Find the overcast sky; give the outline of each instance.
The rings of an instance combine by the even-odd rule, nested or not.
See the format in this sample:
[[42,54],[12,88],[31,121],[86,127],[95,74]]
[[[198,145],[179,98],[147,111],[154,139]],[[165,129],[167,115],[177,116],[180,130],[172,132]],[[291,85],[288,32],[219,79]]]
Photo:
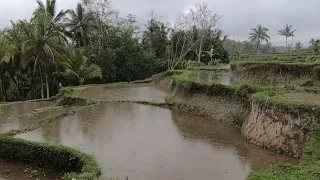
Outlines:
[[[113,0],[112,6],[124,16],[130,13],[136,15],[139,24],[143,24],[147,21],[150,10],[154,10],[163,21],[172,21],[179,13],[184,11],[198,3],[207,2],[212,10],[223,16],[220,22],[220,26],[229,37],[240,40],[247,40],[250,29],[260,24],[268,28],[271,38],[271,42],[278,45],[285,45],[285,38],[281,36],[277,35],[277,31],[286,23],[291,24],[298,30],[294,42],[301,41],[304,45],[308,45],[308,41],[312,38],[320,38],[320,14],[317,12],[320,6],[320,0],[237,0],[211,0],[207,1],[199,0]],[[37,5],[35,0],[0,0],[0,29],[9,25],[9,20],[24,19],[29,19]],[[59,10],[62,9],[75,8],[76,4],[79,0],[57,0]]]

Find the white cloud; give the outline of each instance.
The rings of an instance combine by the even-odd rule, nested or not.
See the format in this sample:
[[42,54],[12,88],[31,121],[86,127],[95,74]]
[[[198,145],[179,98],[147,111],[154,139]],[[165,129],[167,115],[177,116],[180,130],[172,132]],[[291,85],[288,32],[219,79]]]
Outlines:
[[[229,36],[243,40],[247,39],[250,29],[254,27],[258,24],[262,24],[270,29],[271,41],[278,44],[284,44],[284,38],[277,35],[277,31],[285,24],[291,24],[298,29],[296,36],[295,41],[301,41],[305,44],[308,44],[308,40],[314,37],[320,38],[320,16],[318,16],[318,7],[320,7],[320,0],[310,0],[306,1],[298,0],[216,0],[209,0],[209,5],[213,10],[223,16],[220,23],[222,28]],[[130,13],[136,15],[141,27],[147,21],[150,10],[155,10],[160,18],[165,21],[170,22],[180,13],[187,12],[187,8],[193,8],[195,4],[203,2],[203,0],[130,0],[114,0],[112,3],[114,8],[120,11],[120,14],[125,15]],[[10,25],[9,20],[24,19],[29,19],[37,5],[35,0],[1,0],[0,13],[0,27],[4,27]],[[79,0],[57,0],[58,10],[62,9],[75,8]]]

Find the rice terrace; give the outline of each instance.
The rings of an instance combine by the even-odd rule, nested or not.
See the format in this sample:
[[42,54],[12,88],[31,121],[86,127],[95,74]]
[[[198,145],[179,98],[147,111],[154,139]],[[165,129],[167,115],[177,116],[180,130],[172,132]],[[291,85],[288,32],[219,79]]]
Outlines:
[[[40,0],[24,2],[12,1],[0,4],[12,13],[15,6],[27,7],[25,12],[15,12],[17,16],[5,16],[1,21],[9,17],[13,20],[0,24],[0,100],[0,180],[212,180],[320,180],[320,40],[297,22],[297,30],[294,22],[279,24],[285,15],[273,18],[272,23],[279,29],[267,28],[269,20],[263,19],[257,24],[253,12],[241,10],[236,11],[249,20],[238,23],[235,9],[229,10],[224,9],[231,1],[219,2],[215,0],[191,5],[181,1],[181,5],[167,2],[151,1],[146,6],[144,0],[113,2],[106,0]],[[262,13],[278,13],[285,6],[280,3],[271,11],[268,2],[258,0],[256,6]],[[238,33],[233,31],[229,21],[236,22]],[[137,16],[125,10],[128,5],[137,12]],[[306,14],[316,4],[304,6]],[[291,6],[300,6],[300,2],[293,0]],[[147,10],[142,19],[141,15],[145,8],[154,10]],[[234,6],[240,5],[240,1],[234,0]],[[245,0],[241,3],[246,4],[250,0]],[[168,7],[165,12],[161,8]]]

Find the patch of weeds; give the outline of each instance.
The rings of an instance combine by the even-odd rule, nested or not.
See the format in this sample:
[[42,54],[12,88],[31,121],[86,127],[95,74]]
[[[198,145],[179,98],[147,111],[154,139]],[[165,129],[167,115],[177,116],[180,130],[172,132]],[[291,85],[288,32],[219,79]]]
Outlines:
[[63,180],[81,179],[92,180],[97,180],[101,173],[101,167],[96,161],[94,157],[86,154],[75,149],[67,147],[56,145],[44,143],[33,142],[25,140],[12,137],[6,134],[0,134],[0,157],[3,158],[22,162],[23,163],[35,164],[50,168],[66,174],[62,176]]
[[146,78],[148,79],[134,81],[130,82],[130,84],[137,84],[150,83],[152,82],[152,78]]
[[314,81],[313,81],[312,77],[311,77],[306,76],[302,77],[298,79],[293,80],[291,84],[293,85],[300,86],[312,86],[314,85]]
[[252,99],[257,99],[255,100],[263,101],[266,103],[270,103],[278,105],[289,108],[301,108],[310,109],[314,111],[316,111],[320,110],[320,95],[306,92],[302,91],[282,91],[268,90],[270,91],[265,91],[256,93],[251,96]]
[[60,106],[84,106],[92,104],[96,103],[95,102],[94,100],[88,98],[84,98],[76,96],[64,96],[60,101],[58,104]]
[[67,113],[56,113],[58,114],[53,114],[46,117],[42,118],[37,121],[37,124],[42,125],[42,126],[50,124],[55,121],[59,119],[68,115]]

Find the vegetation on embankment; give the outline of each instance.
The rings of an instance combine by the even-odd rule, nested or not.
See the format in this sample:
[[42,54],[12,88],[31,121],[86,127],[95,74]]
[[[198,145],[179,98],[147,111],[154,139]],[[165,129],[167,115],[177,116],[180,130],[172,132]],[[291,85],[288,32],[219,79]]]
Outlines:
[[59,101],[58,105],[61,106],[84,106],[96,103],[93,99],[86,97],[81,97],[78,91],[73,88],[69,87],[65,87],[67,88],[62,88],[59,93],[55,97],[55,99],[58,99]]
[[31,164],[52,169],[65,174],[61,177],[64,180],[83,179],[90,180],[97,180],[101,173],[101,168],[93,156],[88,155],[78,150],[68,147],[57,145],[45,143],[33,142],[13,137],[18,134],[24,133],[38,128],[41,126],[46,126],[57,120],[69,115],[68,109],[64,113],[62,112],[55,114],[50,115],[41,119],[37,120],[36,124],[32,126],[25,129],[17,130],[12,130],[8,132],[0,134],[0,158],[18,161],[22,163]]
[[287,90],[277,91],[272,91],[265,91],[256,93],[251,96],[251,112],[247,119],[243,125],[242,130],[243,136],[251,143],[285,155],[293,156],[298,158],[301,157],[307,144],[311,138],[311,126],[316,120],[320,118],[320,95],[295,90],[291,91]]
[[[281,115],[289,116],[287,113],[293,112],[293,118],[299,118],[299,110],[302,112],[309,112],[317,118],[319,118],[320,102],[320,96],[315,94],[304,92],[306,91],[298,91],[291,88],[286,88],[270,87],[251,84],[229,85],[224,85],[212,83],[210,84],[202,83],[188,78],[188,73],[185,72],[180,75],[173,75],[174,84],[187,88],[186,94],[189,95],[185,98],[190,98],[196,93],[204,93],[205,95],[210,97],[214,95],[216,100],[216,96],[220,96],[232,99],[236,98],[249,104],[253,101],[258,101],[265,105],[270,105],[279,109]],[[312,126],[313,128],[305,126],[306,130],[312,133],[311,140],[303,153],[300,165],[296,166],[288,164],[281,163],[261,171],[253,172],[248,176],[248,180],[268,180],[279,179],[314,180],[320,179],[320,124],[315,122]],[[172,96],[173,90],[167,99],[174,104],[171,98],[177,98]],[[201,113],[201,108],[190,112],[193,113]],[[195,102],[189,102],[191,106],[195,104]]]
[[180,74],[174,74],[172,77],[175,83],[181,85],[186,86],[190,86],[191,93],[194,92],[198,92],[202,91],[208,94],[209,95],[218,95],[231,98],[239,98],[243,100],[248,100],[251,94],[252,94],[263,91],[269,90],[280,91],[280,89],[276,87],[268,86],[263,86],[255,84],[245,83],[244,83],[237,85],[226,85],[215,83],[204,83],[199,81],[195,79],[190,79],[189,77],[190,71],[184,71]]
[[292,180],[319,180],[320,178],[320,125],[317,123],[313,125],[312,138],[304,153],[299,165],[297,166],[282,163],[277,165],[272,166],[264,170],[260,171],[251,172],[247,179],[250,180],[273,180],[277,179]]
[[282,107],[289,108],[298,108],[308,110],[308,109],[314,111],[312,112],[319,113],[320,111],[320,95],[311,93],[308,93],[304,91],[295,91],[283,90],[281,91],[276,91],[278,92],[272,91],[266,91],[260,92],[253,94],[251,98],[254,99],[270,104],[275,104]]
[[320,80],[320,63],[293,62],[273,61],[238,61],[231,64],[231,73],[233,81],[238,82],[249,82],[262,84],[281,85],[285,85],[308,86],[312,85],[319,84]]
[[7,134],[0,134],[0,158],[8,159],[41,166],[50,168],[56,170],[60,172],[67,173],[61,178],[64,180],[80,179],[93,180],[97,179],[101,173],[101,168],[95,160],[95,158],[72,148],[57,145],[42,143],[35,142],[31,142],[26,140],[15,138]]
[[252,84],[226,85],[215,83],[203,83],[195,79],[191,79],[189,76],[190,71],[185,71],[179,75],[173,75],[172,77],[174,81],[172,85],[171,89],[166,98],[166,101],[170,103],[173,107],[185,112],[206,116],[210,117],[216,120],[220,120],[226,122],[234,124],[237,126],[241,127],[243,122],[246,118],[250,112],[250,98],[252,94],[259,92],[268,90],[272,90],[276,91],[279,90],[275,87],[260,86]]

